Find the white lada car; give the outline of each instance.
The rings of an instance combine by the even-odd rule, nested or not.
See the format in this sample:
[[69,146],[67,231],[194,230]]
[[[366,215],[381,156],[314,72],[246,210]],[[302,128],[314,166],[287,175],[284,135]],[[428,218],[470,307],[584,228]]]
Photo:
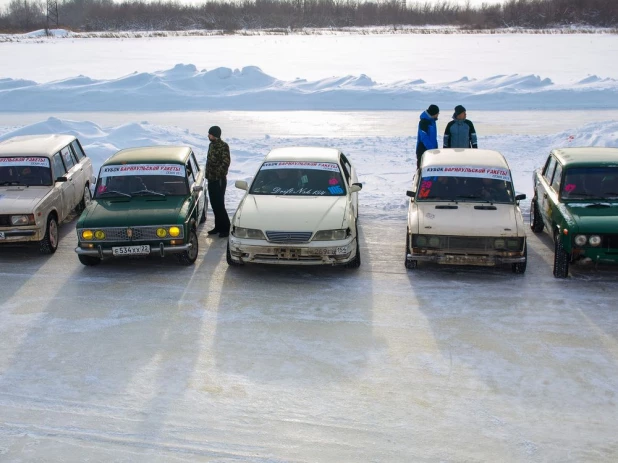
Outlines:
[[83,210],[91,200],[90,188],[94,180],[91,161],[86,155],[76,137],[69,135],[46,134],[40,135],[19,136],[0,142],[0,243],[38,242],[41,253],[50,254],[56,251],[59,238],[58,226],[74,209]]
[[250,185],[245,181],[236,181],[236,187],[247,191],[240,203],[233,218],[228,242],[227,261],[231,266],[247,263],[308,265],[344,265],[354,268],[360,266],[361,258],[359,249],[357,221],[358,215],[358,193],[362,187],[357,178],[356,172],[346,156],[338,149],[313,147],[291,147],[272,150],[266,157]]
[[424,152],[420,168],[415,176],[412,190],[406,193],[411,199],[409,205],[405,265],[409,269],[416,269],[419,261],[433,261],[437,263],[492,266],[509,263],[514,273],[524,273],[527,265],[527,254],[526,237],[523,219],[519,206],[519,201],[525,199],[525,194],[515,195],[510,170],[505,158],[497,151],[473,149],[437,149]]

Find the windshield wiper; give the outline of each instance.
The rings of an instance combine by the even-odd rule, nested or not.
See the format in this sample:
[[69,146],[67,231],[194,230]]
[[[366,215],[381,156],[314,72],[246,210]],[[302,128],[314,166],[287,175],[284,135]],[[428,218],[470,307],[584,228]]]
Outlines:
[[26,184],[19,181],[6,181],[0,183],[0,186],[14,186],[12,185],[19,186],[30,186]]
[[482,202],[493,203],[496,201],[486,199],[478,195],[457,195],[455,200],[466,199],[476,200]]
[[163,193],[162,193],[147,189],[143,189],[143,190],[136,191],[131,193],[131,195],[153,195],[166,197],[164,196],[167,196]]
[[602,203],[599,202],[595,203],[589,204],[585,206],[586,208],[597,207],[611,207],[611,205],[607,203]]
[[107,190],[103,192],[97,193],[97,197],[99,197],[105,195],[111,194],[123,196],[131,198],[131,194],[126,193],[115,190]]

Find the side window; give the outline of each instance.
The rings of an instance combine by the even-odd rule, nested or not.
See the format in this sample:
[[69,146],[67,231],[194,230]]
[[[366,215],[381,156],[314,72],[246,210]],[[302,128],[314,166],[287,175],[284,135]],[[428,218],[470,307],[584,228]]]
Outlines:
[[84,157],[85,158],[86,156],[78,140],[74,140],[71,144],[72,149],[79,163]]
[[543,172],[543,175],[547,182],[551,184],[554,171],[556,164],[556,159],[552,156],[551,155],[547,163]]
[[343,153],[340,156],[340,161],[343,172],[346,179],[346,182],[349,186],[351,179],[350,181],[350,176],[351,166],[349,162]]
[[185,166],[188,178],[188,181],[190,186],[194,184],[195,182],[195,176],[193,172],[193,169],[190,162],[187,162],[186,166]]
[[54,181],[59,177],[63,176],[66,174],[66,170],[64,165],[62,161],[60,153],[57,153],[53,155],[51,160],[54,179]]
[[67,146],[60,151],[61,156],[67,171],[69,171],[75,164],[76,163],[71,152],[71,151],[68,146]]
[[200,170],[199,165],[195,157],[195,155],[192,151],[190,157],[190,163],[195,177],[197,177],[199,173]]
[[552,185],[552,189],[553,189],[557,192],[561,191],[560,190],[560,186],[562,173],[562,166],[559,164],[557,164],[553,178]]

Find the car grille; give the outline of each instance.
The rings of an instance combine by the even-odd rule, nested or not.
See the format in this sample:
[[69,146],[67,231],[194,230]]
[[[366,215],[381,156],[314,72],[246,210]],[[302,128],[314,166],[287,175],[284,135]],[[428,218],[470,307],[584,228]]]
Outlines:
[[[174,225],[159,225],[157,226],[122,227],[115,227],[93,228],[91,229],[93,232],[99,230],[104,232],[106,236],[104,240],[89,240],[89,242],[112,242],[135,241],[153,241],[163,239],[182,239],[184,236],[184,229],[182,226]],[[165,228],[167,229],[172,226],[178,226],[180,233],[177,237],[172,237],[168,235],[163,238],[159,238],[156,233],[157,228]],[[81,236],[81,228],[78,232],[78,236]],[[129,237],[129,228],[131,231],[131,237]]]
[[0,226],[5,227],[11,226],[10,217],[10,215],[0,215]]
[[[523,246],[523,239],[520,238],[484,237],[447,236],[440,235],[414,235],[413,246],[421,248],[469,251],[521,251]],[[496,241],[502,241],[504,246],[496,249]],[[517,243],[507,247],[507,243],[516,241]],[[424,238],[425,242],[419,242]]]
[[266,231],[266,234],[268,241],[276,243],[304,243],[309,242],[313,232],[297,232],[275,231]]
[[618,234],[610,234],[606,235],[601,235],[602,237],[602,247],[610,249],[615,248],[613,249],[618,248]]

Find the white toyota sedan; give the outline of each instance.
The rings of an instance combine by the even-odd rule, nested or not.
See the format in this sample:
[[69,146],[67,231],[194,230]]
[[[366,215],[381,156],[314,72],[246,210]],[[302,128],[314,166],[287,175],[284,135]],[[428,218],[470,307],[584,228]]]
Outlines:
[[232,266],[248,263],[305,265],[343,265],[353,268],[360,267],[361,259],[359,250],[357,220],[358,216],[358,193],[363,186],[358,182],[356,171],[346,156],[338,149],[315,147],[289,147],[274,149],[267,155],[251,183],[236,180],[236,187],[247,191],[233,216],[227,250],[227,263]]

